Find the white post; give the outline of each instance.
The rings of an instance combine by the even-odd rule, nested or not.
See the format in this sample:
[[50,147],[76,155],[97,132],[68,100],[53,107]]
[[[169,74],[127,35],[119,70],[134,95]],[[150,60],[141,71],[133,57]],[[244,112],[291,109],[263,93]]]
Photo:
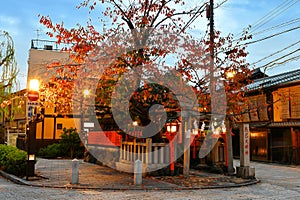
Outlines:
[[[8,127],[6,130],[6,138],[5,136],[6,144],[9,145],[10,145],[10,140],[9,142],[10,138],[10,132]],[[4,125],[4,122],[3,123]]]
[[156,145],[154,148],[154,164],[157,164],[158,162],[158,158],[159,154],[158,156],[159,152],[158,148]]
[[136,160],[134,166],[134,185],[141,185],[142,183],[142,161],[140,160]]
[[78,184],[79,182],[79,160],[75,159],[73,159],[72,162],[72,184]]

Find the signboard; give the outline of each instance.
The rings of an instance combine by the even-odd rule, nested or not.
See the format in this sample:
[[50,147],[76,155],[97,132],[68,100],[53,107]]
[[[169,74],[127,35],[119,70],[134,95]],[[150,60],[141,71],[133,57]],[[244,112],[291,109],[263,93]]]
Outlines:
[[243,142],[241,148],[243,148],[243,155],[244,153],[243,158],[244,158],[241,163],[242,164],[243,162],[243,166],[250,166],[250,133],[249,124],[242,124],[243,130],[242,128],[243,132]]
[[32,106],[28,106],[28,116],[30,119],[33,115],[33,107]]
[[87,128],[94,128],[94,123],[92,122],[84,122],[84,127]]
[[39,93],[36,91],[29,91],[28,94],[28,100],[33,101],[37,101],[39,98]]
[[40,105],[40,102],[34,101],[33,102],[29,101],[27,102],[28,108],[30,106],[35,107]]
[[28,101],[27,104],[28,112],[26,113],[28,113],[27,115],[30,119],[33,115],[34,117],[34,109],[41,104],[39,103],[41,102],[33,101]]

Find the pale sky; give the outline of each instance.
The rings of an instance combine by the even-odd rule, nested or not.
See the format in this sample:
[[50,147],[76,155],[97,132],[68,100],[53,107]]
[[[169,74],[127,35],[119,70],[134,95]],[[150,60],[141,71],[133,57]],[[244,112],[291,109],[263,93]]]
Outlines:
[[[275,65],[271,68],[267,68],[267,74],[271,75],[300,68],[298,57],[300,53],[299,49],[300,43],[296,43],[300,40],[300,0],[227,0],[229,1],[215,11],[215,25],[216,29],[221,31],[223,36],[231,33],[238,35],[245,28],[249,25],[253,25],[251,33],[255,34],[252,41],[254,41],[286,31],[286,33],[258,42],[249,45],[248,48],[249,53],[248,62],[253,63],[272,54],[276,54],[269,58],[257,63],[254,67],[260,67],[281,57],[284,57],[276,62],[280,62],[291,58],[291,61],[281,65]],[[1,2],[0,23],[0,30],[8,31],[12,37],[15,45],[17,62],[21,72],[19,79],[21,89],[25,88],[26,84],[28,53],[30,48],[31,40],[37,38],[51,40],[45,33],[46,29],[40,24],[38,14],[45,15],[49,15],[55,23],[59,23],[63,21],[68,28],[75,27],[78,23],[85,26],[89,16],[88,9],[84,8],[78,10],[76,7],[82,0],[10,0]],[[101,11],[99,6],[97,11],[92,13],[92,17],[96,28],[101,32],[103,27],[103,22],[100,23]],[[199,0],[186,0],[187,6],[200,5],[209,1]],[[201,23],[195,22],[196,31],[206,30],[206,24],[205,19]],[[275,53],[289,46],[292,46],[280,53]],[[291,53],[291,52],[295,52],[288,57],[283,56]],[[222,0],[215,0],[216,4]],[[40,30],[38,36],[36,30]]]

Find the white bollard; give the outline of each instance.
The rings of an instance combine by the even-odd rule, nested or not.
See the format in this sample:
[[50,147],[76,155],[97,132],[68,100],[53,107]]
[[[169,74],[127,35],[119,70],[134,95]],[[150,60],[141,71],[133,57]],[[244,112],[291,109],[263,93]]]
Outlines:
[[79,160],[75,159],[73,159],[72,162],[72,184],[78,184],[79,182]]
[[142,183],[142,161],[140,160],[136,160],[134,164],[134,185],[141,185]]

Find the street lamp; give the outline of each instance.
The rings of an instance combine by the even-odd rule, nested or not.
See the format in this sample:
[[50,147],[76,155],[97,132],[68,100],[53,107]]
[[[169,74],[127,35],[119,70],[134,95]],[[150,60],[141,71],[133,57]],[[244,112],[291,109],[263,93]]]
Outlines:
[[172,133],[176,133],[178,128],[178,123],[176,122],[171,122],[166,124],[167,128],[167,132]]
[[227,71],[226,73],[226,77],[227,79],[231,79],[234,78],[235,74],[236,76],[236,72],[232,70],[231,71]]
[[[225,131],[225,135],[223,139],[226,141],[226,145],[225,149],[226,155],[225,165],[227,166],[227,170],[229,174],[233,174],[234,173],[233,160],[233,154],[232,143],[232,139],[230,127],[229,117],[227,115],[222,125],[222,130],[224,134]],[[226,77],[227,81],[232,81],[232,80],[235,76],[237,72],[233,70],[231,70],[226,72]]]
[[[28,119],[28,114],[26,115],[27,121],[27,126],[26,130],[27,140],[27,160],[26,173],[26,177],[27,181],[29,176],[30,177],[34,176],[35,172],[35,163],[36,157],[35,159],[36,149],[36,119]],[[37,79],[33,79],[29,81],[29,87],[27,93],[28,102],[27,105],[29,105],[29,101],[31,103],[30,107],[33,108],[33,106],[37,106],[37,102],[39,98],[39,82]],[[28,106],[27,113],[29,109],[30,108]],[[31,112],[33,112],[33,109],[31,109]]]
[[39,83],[38,79],[31,79],[29,83],[29,91],[37,91],[38,93],[39,89]]
[[175,165],[174,166],[175,158],[175,150],[174,139],[179,128],[179,124],[177,120],[177,119],[170,122],[166,123],[167,133],[166,132],[166,137],[169,141],[170,149],[170,160],[171,162],[170,167],[171,175],[174,175]]
[[83,92],[84,97],[88,97],[86,96],[90,95],[90,91],[87,89],[86,88]]
[[137,121],[133,121],[133,125],[134,127],[138,126],[138,122]]
[[139,121],[134,121],[132,122],[133,128],[133,132],[132,136],[136,137],[134,138],[137,139],[135,138],[140,138],[141,136],[137,130],[138,122]]

